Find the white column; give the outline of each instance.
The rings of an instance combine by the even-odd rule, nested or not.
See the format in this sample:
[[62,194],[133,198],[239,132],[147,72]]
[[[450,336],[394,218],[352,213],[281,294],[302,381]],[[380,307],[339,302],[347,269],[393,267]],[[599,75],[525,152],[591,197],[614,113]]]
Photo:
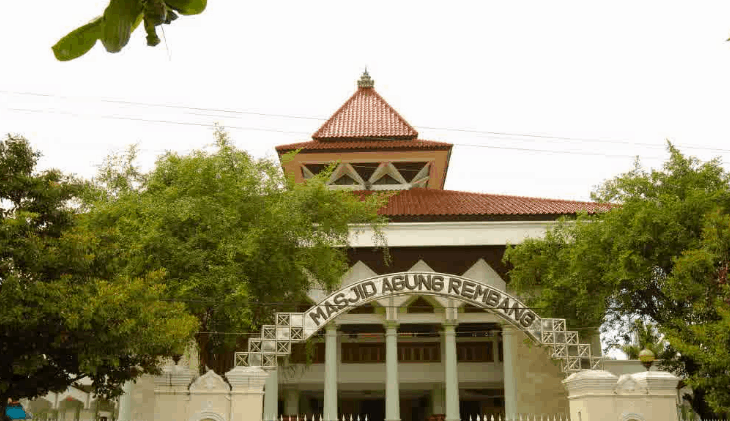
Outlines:
[[268,370],[269,375],[266,379],[264,389],[264,421],[278,419],[278,374],[276,369]]
[[432,415],[444,414],[444,389],[442,384],[438,384],[433,387],[431,392],[432,410]]
[[505,413],[508,417],[516,415],[517,411],[517,386],[515,368],[514,364],[515,360],[514,354],[517,350],[518,344],[518,336],[519,332],[511,326],[505,325],[502,328],[503,358],[504,390]]
[[[230,398],[230,420],[241,421],[262,421],[263,400],[265,381],[269,374],[258,367],[242,367],[238,366],[225,374],[232,387]],[[178,419],[183,421],[190,418],[186,417]]]
[[337,331],[336,325],[332,324],[326,325],[325,342],[325,371],[324,394],[324,415],[325,421],[336,421],[338,416],[337,397]]
[[119,411],[117,421],[131,421],[132,405],[132,395],[134,383],[131,381],[126,381],[123,386],[123,394],[119,398]]
[[386,404],[385,421],[400,421],[399,394],[398,367],[397,342],[397,323],[389,320],[386,324],[386,333],[385,337],[386,347]]
[[445,344],[445,376],[446,398],[446,408],[445,421],[460,421],[459,402],[459,397],[456,344],[455,323],[445,323],[443,326],[444,330]]
[[286,391],[285,398],[285,415],[294,416],[298,415],[300,413],[299,408],[299,394],[300,396],[299,390],[295,389],[291,389]]
[[190,399],[189,388],[190,384],[196,373],[187,367],[175,365],[175,366],[168,365],[162,368],[162,374],[154,377],[155,388],[154,389],[154,415],[153,420],[157,421],[176,420],[185,420],[190,418],[188,413]]

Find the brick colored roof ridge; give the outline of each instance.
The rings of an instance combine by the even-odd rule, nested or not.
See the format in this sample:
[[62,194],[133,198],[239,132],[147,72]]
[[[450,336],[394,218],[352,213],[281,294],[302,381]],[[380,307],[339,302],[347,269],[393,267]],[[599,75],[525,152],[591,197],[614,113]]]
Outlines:
[[[602,203],[516,196],[445,190],[418,188],[407,190],[402,190],[391,196],[387,204],[378,213],[388,216],[447,216],[470,215],[474,216],[485,215],[557,215],[574,214],[581,211],[592,213],[610,210],[616,205]],[[360,195],[372,194],[372,191],[358,191]]]
[[[323,141],[345,139],[356,139],[365,137],[405,139],[416,139],[418,135],[417,131],[391,106],[372,88],[365,88],[361,87],[313,134],[312,139]],[[385,115],[390,120],[384,122],[389,127],[373,127],[373,121],[362,120],[363,115],[372,116],[377,113]],[[357,103],[364,102],[364,96],[371,96],[376,99],[375,104]],[[351,112],[350,108],[355,106],[359,107]]]
[[558,199],[542,197],[532,196],[511,195],[479,192],[473,192],[458,190],[442,190],[445,191],[464,194],[472,194],[489,196],[494,197],[514,198],[518,199],[539,200],[555,202],[562,202],[580,204],[604,205],[609,206],[616,206],[611,204],[588,201],[584,201],[563,199]]
[[317,140],[280,145],[274,148],[279,152],[298,149],[307,150],[341,150],[345,149],[350,150],[373,149],[438,149],[445,150],[453,148],[453,144],[437,141],[418,139],[407,140],[399,139],[389,139],[364,137],[362,138],[343,139],[324,141],[317,141]]

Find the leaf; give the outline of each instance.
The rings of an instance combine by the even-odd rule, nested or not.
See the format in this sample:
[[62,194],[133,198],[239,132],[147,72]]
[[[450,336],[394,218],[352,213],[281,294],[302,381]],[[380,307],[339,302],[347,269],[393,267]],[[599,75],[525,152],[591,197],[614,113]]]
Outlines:
[[119,52],[129,41],[132,31],[138,24],[143,8],[139,0],[111,0],[103,15],[104,19],[103,32],[101,38],[102,43],[108,52]]
[[101,37],[103,25],[103,20],[101,16],[74,30],[62,38],[52,47],[55,57],[60,61],[68,61],[79,57],[86,53],[96,44],[97,40]]
[[164,0],[167,6],[180,13],[184,15],[193,15],[202,13],[205,9],[207,5],[207,0]]

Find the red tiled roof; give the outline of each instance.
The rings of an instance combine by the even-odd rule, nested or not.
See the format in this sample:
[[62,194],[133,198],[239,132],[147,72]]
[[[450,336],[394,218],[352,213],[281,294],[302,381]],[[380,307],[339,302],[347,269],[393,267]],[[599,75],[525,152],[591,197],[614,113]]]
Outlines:
[[[607,211],[611,209],[614,205],[588,202],[501,195],[419,188],[414,188],[409,190],[402,190],[391,196],[388,203],[378,212],[382,215],[389,216],[477,216],[500,215],[551,215],[574,214],[581,211],[592,213]],[[371,194],[372,192],[361,191],[357,194]]]
[[342,150],[426,150],[450,150],[453,145],[449,143],[417,139],[411,140],[390,140],[374,139],[356,140],[321,141],[316,141],[302,142],[276,146],[277,152],[281,153],[293,150],[299,149],[316,152],[328,152]]
[[396,139],[416,139],[419,133],[407,122],[371,87],[360,87],[323,125],[312,137],[316,140],[335,140],[365,138]]

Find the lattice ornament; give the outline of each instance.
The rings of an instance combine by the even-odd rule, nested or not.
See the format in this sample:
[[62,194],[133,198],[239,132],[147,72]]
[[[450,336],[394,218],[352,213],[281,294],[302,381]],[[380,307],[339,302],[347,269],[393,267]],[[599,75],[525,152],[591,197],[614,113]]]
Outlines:
[[534,335],[541,339],[541,343],[550,347],[552,359],[560,360],[562,371],[566,373],[571,373],[587,369],[600,369],[603,365],[602,358],[593,356],[591,350],[591,345],[580,343],[578,332],[566,330],[566,326],[565,319],[541,319],[539,335]]
[[[277,367],[277,357],[290,355],[292,343],[304,342],[305,335],[304,322],[304,313],[275,313],[275,319],[276,325],[263,325],[260,337],[249,339],[248,352],[239,352],[235,354],[235,366],[259,366],[267,368]],[[563,372],[570,373],[588,369],[603,369],[603,358],[592,356],[591,345],[580,343],[578,332],[566,330],[565,319],[538,318],[529,327],[524,328],[531,337],[537,340],[539,344],[549,346],[551,357],[560,361]]]
[[304,342],[304,313],[275,313],[275,325],[263,325],[260,337],[249,339],[247,352],[237,352],[235,355],[235,362],[236,366],[258,366],[266,368],[272,368],[277,366],[277,357],[291,355],[291,343]]

